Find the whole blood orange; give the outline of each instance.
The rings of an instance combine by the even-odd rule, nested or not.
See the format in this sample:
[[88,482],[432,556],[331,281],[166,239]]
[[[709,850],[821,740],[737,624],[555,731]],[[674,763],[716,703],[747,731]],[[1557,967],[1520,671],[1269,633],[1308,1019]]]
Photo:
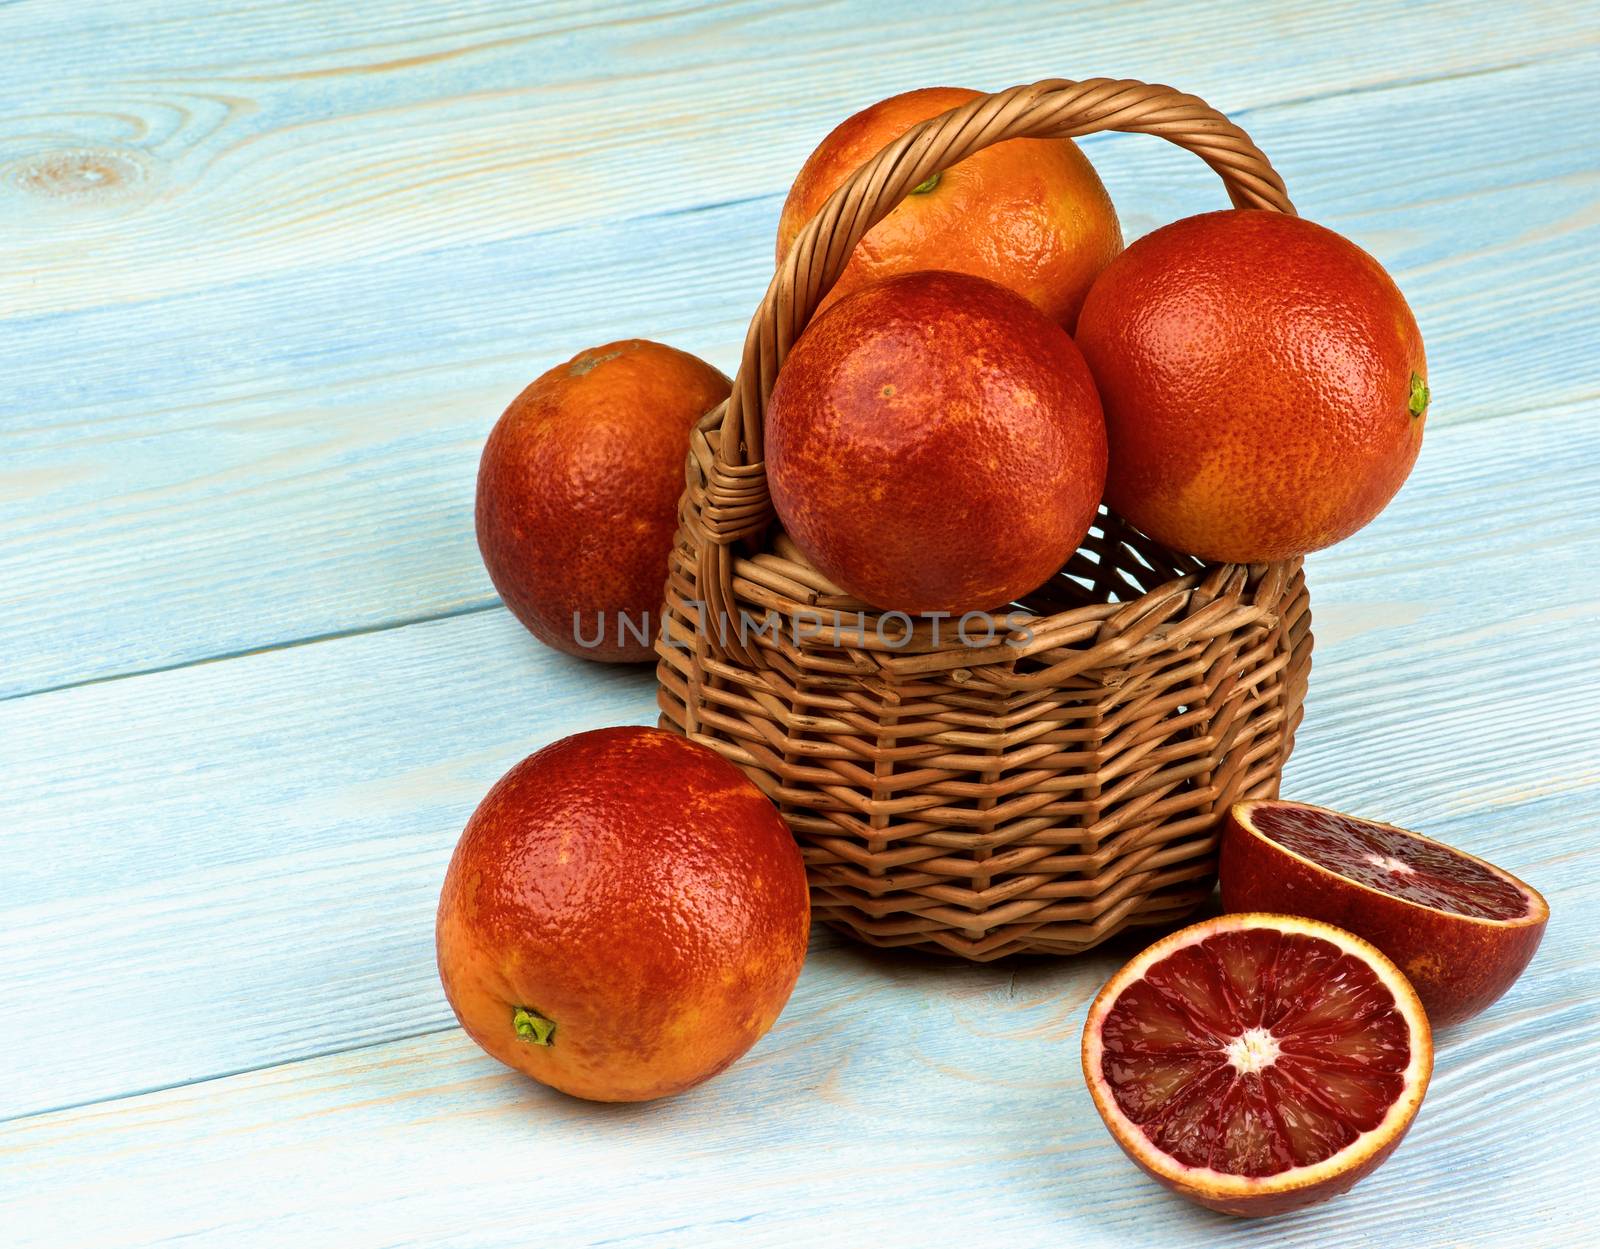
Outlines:
[[1345,931],[1302,917],[1237,913],[1193,924],[1152,945],[1113,976],[1090,1007],[1083,1040],[1083,1066],[1094,1104],[1120,1146],[1146,1172],[1181,1195],[1223,1213],[1252,1216],[1287,1212],[1342,1193],[1386,1159],[1404,1135],[1420,1104],[1432,1071],[1432,1038],[1426,1013],[1402,973],[1377,949]]
[[479,548],[492,581],[511,612],[544,643],[580,657],[613,662],[643,661],[652,658],[691,429],[698,418],[728,397],[732,385],[722,373],[692,355],[655,342],[628,339],[588,350],[537,378],[511,403],[492,431],[482,453],[477,482],[476,525]]
[[780,370],[765,416],[766,464],[773,502],[784,527],[816,567],[842,588],[880,608],[913,613],[993,609],[1038,587],[1061,567],[1085,535],[1098,507],[1105,470],[1105,432],[1092,380],[1068,334],[1019,296],[988,280],[949,272],[922,272],[892,278],[849,296],[811,323]]
[[[1022,140],[994,144],[926,180],[862,239],[824,305],[881,278],[921,269],[953,270],[988,278],[1019,292],[1070,331],[1091,281],[1122,248],[1121,232],[1111,200],[1089,161],[1070,139]],[[781,264],[798,233],[854,170],[916,124],[964,104],[980,93],[943,86],[912,91],[876,103],[840,123],[808,158],[790,190],[780,218],[776,257]]]
[[1502,995],[1525,969],[1540,943],[1550,912],[1540,893],[1498,867],[1411,831],[1304,804],[1275,800],[1238,803],[1230,811],[1223,831],[1220,869],[1223,906],[1229,910],[1280,910],[1313,917],[1350,930],[1384,951],[1409,977],[1435,1026],[1449,1025],[1478,1013]]
[[1306,220],[1273,212],[1231,210],[1183,219],[1137,240],[1095,281],[1080,317],[1076,336],[1100,389],[1111,443],[1106,502],[1132,523],[1168,547],[1218,561],[1253,563],[1285,559],[1328,546],[1354,533],[1377,515],[1405,481],[1420,448],[1428,397],[1423,342],[1403,295],[1377,261],[1342,236]]
[[488,1054],[541,1082],[576,1096],[603,1101],[644,1101],[684,1090],[726,1069],[770,1028],[791,993],[805,956],[809,923],[807,887],[799,850],[778,811],[741,772],[713,752],[676,735],[642,727],[584,732],[551,745],[518,764],[493,787],[470,819],[447,870],[437,915],[437,957],[445,992],[463,1028]]

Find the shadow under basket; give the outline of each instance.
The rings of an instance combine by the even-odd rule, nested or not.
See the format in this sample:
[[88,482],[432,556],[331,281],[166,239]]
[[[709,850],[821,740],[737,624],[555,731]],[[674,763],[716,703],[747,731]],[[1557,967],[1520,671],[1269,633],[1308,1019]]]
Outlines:
[[1301,716],[1313,642],[1301,564],[1215,565],[1168,551],[1104,510],[1073,560],[990,631],[990,617],[934,620],[879,612],[828,583],[773,521],[761,459],[761,415],[782,360],[862,234],[925,178],[993,141],[1117,129],[1154,132],[1194,151],[1220,172],[1236,205],[1292,211],[1280,181],[1243,132],[1195,98],[1144,83],[1045,81],[982,98],[915,128],[861,168],[803,231],[756,312],[731,400],[702,420],[693,437],[658,651],[660,721],[735,761],[779,806],[804,850],[816,918],[874,945],[920,947],[984,961],[1011,954],[1082,952],[1130,925],[1171,923],[1192,910],[1213,890],[1219,819],[1234,801],[1274,795]]

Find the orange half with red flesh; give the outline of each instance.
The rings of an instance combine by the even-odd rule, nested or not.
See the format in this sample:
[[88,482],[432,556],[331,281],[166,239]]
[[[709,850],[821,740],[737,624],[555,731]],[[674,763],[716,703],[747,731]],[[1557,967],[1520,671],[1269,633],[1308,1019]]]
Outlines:
[[1342,1193],[1378,1166],[1394,1150],[1416,1114],[1431,1075],[1433,1053],[1429,1021],[1411,986],[1390,960],[1364,940],[1325,924],[1295,916],[1235,913],[1193,924],[1150,946],[1113,977],[1090,1007],[1081,1056],[1093,1102],[1119,1145],[1146,1172],[1184,1197],[1223,1213],[1250,1216],[1284,1213]]
[[1222,902],[1227,911],[1272,910],[1304,915],[1353,931],[1385,952],[1410,979],[1436,1027],[1471,1018],[1501,996],[1527,967],[1539,944],[1549,917],[1548,905],[1538,892],[1505,870],[1435,840],[1404,829],[1305,804],[1275,799],[1235,804],[1225,822],[1220,860]]

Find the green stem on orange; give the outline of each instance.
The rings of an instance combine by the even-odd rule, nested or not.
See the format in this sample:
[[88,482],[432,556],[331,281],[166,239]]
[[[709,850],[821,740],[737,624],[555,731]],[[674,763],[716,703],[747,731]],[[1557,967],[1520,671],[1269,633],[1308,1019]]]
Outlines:
[[1413,373],[1410,379],[1410,393],[1408,409],[1413,418],[1420,417],[1429,405],[1431,397],[1431,392],[1425,381],[1420,375]]
[[556,1025],[552,1020],[529,1008],[519,1006],[514,1009],[512,1017],[513,1027],[519,1037],[532,1044],[549,1047],[553,1042],[553,1036]]
[[925,194],[935,189],[939,183],[942,175],[938,171],[911,189],[910,194]]

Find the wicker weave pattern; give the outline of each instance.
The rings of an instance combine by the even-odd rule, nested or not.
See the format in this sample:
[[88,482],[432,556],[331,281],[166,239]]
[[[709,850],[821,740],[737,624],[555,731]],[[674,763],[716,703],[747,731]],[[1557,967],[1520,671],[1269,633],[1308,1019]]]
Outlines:
[[[1309,607],[1299,565],[1213,566],[1165,550],[1105,512],[1073,561],[1021,605],[1031,614],[1008,634],[959,636],[955,624],[882,617],[825,580],[773,523],[761,454],[761,414],[782,360],[863,234],[923,179],[995,141],[1116,129],[1158,134],[1198,154],[1222,175],[1234,204],[1292,211],[1280,180],[1245,134],[1199,100],[1156,85],[1100,80],[1039,83],[980,98],[915,128],[857,171],[802,232],[753,319],[731,400],[701,422],[692,441],[658,668],[662,722],[714,747],[743,767],[780,805],[806,852],[817,916],[876,945],[921,945],[981,960],[1021,951],[1078,952],[1130,925],[1174,919],[1201,901],[1213,884],[1216,818],[1232,801],[1274,793],[1300,717],[1311,648]],[[740,619],[766,623],[767,629],[741,634]]]

